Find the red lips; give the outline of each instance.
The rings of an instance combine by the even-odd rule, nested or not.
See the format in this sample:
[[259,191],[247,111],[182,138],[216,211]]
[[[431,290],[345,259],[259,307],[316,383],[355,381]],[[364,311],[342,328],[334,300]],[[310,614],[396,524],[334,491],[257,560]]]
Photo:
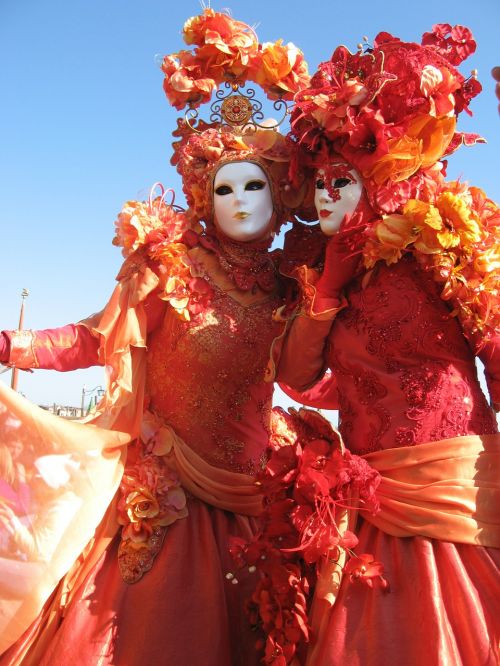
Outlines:
[[330,216],[332,212],[333,211],[326,210],[324,209],[319,211],[319,217],[321,218],[325,218]]

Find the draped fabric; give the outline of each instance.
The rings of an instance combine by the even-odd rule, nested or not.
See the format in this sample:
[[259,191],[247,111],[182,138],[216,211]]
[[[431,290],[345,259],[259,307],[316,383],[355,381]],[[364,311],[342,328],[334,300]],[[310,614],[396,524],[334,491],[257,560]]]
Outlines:
[[[328,664],[385,664],[404,657],[405,663],[418,664],[425,658],[442,664],[497,663],[500,626],[498,619],[500,520],[498,513],[500,494],[500,435],[460,437],[422,444],[417,447],[388,449],[363,456],[382,476],[377,493],[381,509],[376,515],[360,512],[358,535],[360,542],[356,552],[369,552],[384,564],[392,591],[386,594],[357,585],[342,577],[334,563],[324,566],[316,593],[314,620],[317,638],[313,643],[307,659],[308,666]],[[386,641],[383,651],[377,642],[375,626],[382,632],[392,622],[406,630],[405,622],[398,619],[406,604],[405,597],[409,588],[418,588],[418,593],[410,592],[419,608],[411,608],[421,619],[421,631],[430,633],[431,645],[414,638],[409,629],[406,638],[410,643],[404,648],[394,635],[394,642]],[[466,614],[447,607],[447,594],[440,595],[442,589],[453,588],[448,578],[455,580],[466,608],[468,596],[474,600]],[[349,614],[369,612],[369,619],[356,628]],[[467,653],[471,659],[476,646],[484,661],[461,661]],[[437,628],[430,622],[442,616]],[[350,515],[351,529],[356,520],[356,515]]]
[[[272,325],[272,312],[279,302],[277,292],[240,292],[224,274],[210,253],[196,254],[197,270],[207,278],[215,295],[208,311],[188,322],[179,321],[168,307],[159,328],[149,338],[146,302],[157,286],[157,275],[143,262],[125,262],[118,284],[103,312],[81,323],[99,339],[99,359],[108,373],[108,389],[90,423],[67,422],[48,414],[5,390],[4,405],[19,417],[19,432],[29,440],[35,461],[47,450],[65,458],[58,467],[62,511],[41,511],[42,519],[33,523],[33,533],[43,521],[52,523],[54,537],[46,549],[46,559],[52,558],[39,589],[33,589],[29,613],[24,611],[30,591],[21,585],[21,576],[9,578],[17,596],[6,590],[5,625],[15,617],[15,629],[2,633],[2,650],[18,639],[0,658],[0,664],[79,664],[206,663],[215,666],[258,663],[254,635],[244,615],[244,603],[254,584],[250,571],[234,584],[226,575],[232,568],[228,546],[230,536],[249,538],[254,533],[262,499],[252,473],[261,465],[268,440],[272,386],[263,382],[270,343],[280,325]],[[118,562],[120,539],[118,518],[123,519],[119,492],[113,500],[126,464],[125,444],[144,437],[144,408],[148,403],[170,444],[169,466],[177,472],[188,496],[188,515],[166,528],[164,543],[152,567],[139,582],[129,586],[121,577]],[[38,565],[21,553],[15,565],[34,570],[23,581],[39,581]],[[238,353],[239,361],[227,378],[228,361]],[[47,480],[58,474],[44,469]],[[74,485],[80,493],[73,501]],[[46,508],[52,501],[47,492]]]
[[[332,372],[338,396],[340,433],[348,450],[362,456],[383,476],[378,491],[381,509],[376,516],[360,513],[355,531],[359,541],[356,553],[369,553],[383,565],[391,591],[374,590],[345,576],[340,580],[334,566],[322,570],[324,593],[315,600],[316,639],[311,646],[307,666],[383,666],[401,663],[419,666],[498,664],[500,576],[499,523],[499,437],[495,416],[479,385],[473,355],[474,345],[469,345],[431,278],[419,269],[414,260],[407,256],[392,266],[379,265],[350,284],[345,293],[347,307],[333,314],[328,304],[324,305],[325,320],[305,309],[293,321],[276,359],[279,380],[299,391],[313,386],[326,367]],[[495,345],[485,360],[492,403],[497,402],[499,346]],[[306,284],[303,291],[315,305],[314,290]]]
[[0,529],[2,536],[2,550],[0,556],[0,652],[14,642],[38,614],[59,580],[68,570],[92,537],[118,487],[123,467],[123,448],[129,439],[128,434],[64,420],[34,406],[16,393],[0,384],[1,415],[5,434],[1,446],[6,448],[14,437],[29,453],[29,458],[22,464],[24,473],[33,491],[23,507],[16,506],[8,497],[0,497],[0,509],[4,517]]
[[381,510],[375,515],[366,515],[365,519],[388,534],[401,537],[420,535],[442,540],[500,548],[500,479],[498,473],[500,466],[500,435],[485,435],[460,437],[421,444],[417,447],[389,449],[364,455],[366,461],[381,473],[382,480],[377,492]]
[[448,542],[421,536],[395,537],[387,534],[364,519],[360,519],[357,529],[359,553],[372,553],[376,560],[384,563],[385,576],[390,585],[390,591],[373,590],[364,585],[351,583],[345,576],[334,606],[326,615],[320,640],[308,666],[385,666],[389,664],[448,666],[498,665],[500,632],[498,615],[500,551],[475,545]]
[[[119,486],[126,457],[125,446],[140,430],[145,381],[145,349],[146,321],[143,302],[157,284],[157,277],[148,267],[128,265],[126,274],[115,289],[103,313],[83,323],[100,337],[100,353],[109,375],[108,389],[95,414],[81,422],[65,421],[33,405],[6,387],[0,384],[0,402],[2,422],[2,447],[12,447],[12,440],[18,440],[25,451],[25,475],[33,488],[30,504],[19,517],[3,507],[4,518],[2,527],[4,547],[1,570],[0,652],[15,641],[36,617],[62,577],[67,573],[86,547],[90,552],[97,543],[99,553],[103,550],[118,528],[104,530],[105,536],[101,537],[98,527]],[[62,583],[66,596],[70,590]]]

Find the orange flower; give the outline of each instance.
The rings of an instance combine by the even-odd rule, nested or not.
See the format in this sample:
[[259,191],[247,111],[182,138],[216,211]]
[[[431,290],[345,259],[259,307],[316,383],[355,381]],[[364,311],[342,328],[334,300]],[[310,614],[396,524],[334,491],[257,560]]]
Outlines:
[[188,51],[179,51],[181,52],[164,57],[161,68],[165,75],[163,86],[164,91],[170,103],[179,110],[189,104],[196,106],[209,101],[214,90],[221,80],[215,80],[212,76],[208,76],[204,70],[204,63],[200,61]]
[[375,230],[378,240],[384,244],[389,246],[401,249],[406,248],[409,244],[415,240],[416,236],[414,225],[412,220],[403,215],[395,214],[383,216],[382,220],[377,224]]
[[438,239],[438,235],[443,228],[443,224],[439,212],[435,206],[430,203],[417,200],[409,200],[403,210],[404,214],[412,225],[415,230],[417,237],[414,244],[416,249],[426,254],[438,252],[442,249],[442,245]]
[[281,97],[285,99],[292,99],[294,94],[308,85],[310,80],[307,65],[302,52],[292,42],[284,45],[281,39],[276,42],[263,44],[262,49],[253,57],[249,73],[249,78],[259,84],[272,100]]
[[455,117],[448,117],[436,118],[426,115],[421,115],[412,120],[409,125],[407,131],[407,135],[421,142],[421,162],[420,167],[425,168],[434,165],[438,160],[442,158],[455,133],[456,123]]
[[[168,456],[162,455],[154,455],[145,452],[145,448],[151,448],[152,441],[155,437],[154,432],[145,444],[140,457],[135,463],[126,469],[121,482],[121,494],[118,504],[118,522],[124,526],[123,539],[132,541],[137,547],[148,539],[155,527],[160,526],[165,527],[187,515],[186,502],[186,497],[176,473],[169,467]],[[153,426],[146,430],[154,430],[154,424],[149,424]]]
[[183,36],[185,43],[189,45],[194,44],[200,47],[206,44],[212,44],[225,53],[230,54],[236,49],[240,49],[247,57],[251,51],[257,49],[258,42],[254,31],[246,24],[236,20],[224,13],[217,12],[210,8],[206,8],[202,15],[193,16],[185,22],[183,29]]
[[374,240],[370,239],[365,243],[363,250],[364,264],[367,269],[372,268],[380,259],[388,265],[395,263],[401,258],[402,254],[401,249],[385,246]]
[[410,122],[403,137],[391,139],[387,142],[388,152],[384,155],[374,157],[373,163],[363,170],[363,175],[373,179],[379,186],[389,181],[398,182],[408,179],[420,169],[432,166],[443,156],[454,134],[456,123],[455,118],[447,117],[437,119],[427,115],[418,116]]
[[383,184],[389,181],[398,182],[407,179],[419,169],[422,164],[421,141],[410,136],[405,135],[399,138],[388,140],[388,152],[376,160],[373,165],[367,168],[363,171],[363,175],[372,179],[379,185]]
[[500,245],[498,243],[477,255],[474,260],[473,265],[475,270],[482,274],[489,273],[500,273]]
[[468,248],[473,244],[478,242],[481,238],[481,231],[472,211],[467,205],[462,197],[454,195],[453,192],[445,191],[438,197],[437,206],[444,222],[445,230],[437,235],[445,248],[450,247],[454,247],[459,245],[464,248]]
[[382,260],[388,265],[395,263],[401,258],[404,249],[417,238],[412,220],[403,215],[393,214],[392,215],[384,216],[374,225],[373,230],[376,239],[369,239],[365,245],[363,250],[365,266],[369,268],[373,267],[378,260]]
[[144,487],[139,487],[138,489],[128,494],[125,500],[127,516],[132,523],[138,522],[144,519],[151,519],[157,516],[159,512],[159,505],[153,494]]
[[253,30],[247,24],[235,20],[226,14],[207,8],[202,15],[190,18],[184,25],[183,34],[185,42],[189,45],[194,44],[198,47],[195,51],[195,55],[199,62],[203,62],[207,73],[216,80],[221,81],[226,77],[235,78],[245,77],[250,57],[257,52],[258,40]]
[[162,228],[163,223],[157,215],[153,215],[145,202],[131,201],[126,202],[115,223],[115,230],[116,234],[112,241],[114,245],[123,247],[122,252],[124,258],[128,256],[146,242],[149,233]]
[[159,262],[161,279],[159,297],[163,300],[168,301],[177,313],[181,319],[186,321],[190,320],[190,316],[188,307],[190,295],[188,288],[188,284],[191,278],[187,253],[188,249],[183,243],[167,242],[156,247],[154,251],[151,251],[151,258]]

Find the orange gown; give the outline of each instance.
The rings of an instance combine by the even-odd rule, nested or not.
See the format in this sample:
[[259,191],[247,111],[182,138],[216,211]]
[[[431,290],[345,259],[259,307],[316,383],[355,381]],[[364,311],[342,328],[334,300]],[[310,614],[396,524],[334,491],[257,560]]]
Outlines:
[[[271,342],[280,331],[280,324],[274,324],[271,316],[280,303],[277,286],[270,291],[237,289],[211,253],[198,248],[190,252],[213,291],[211,302],[200,316],[182,322],[168,305],[157,327],[148,336],[143,361],[131,361],[144,369],[144,401],[149,413],[169,428],[170,435],[175,438],[178,468],[187,496],[187,514],[166,528],[162,546],[149,571],[135,584],[125,584],[118,566],[119,533],[115,518],[109,510],[100,526],[107,522],[108,547],[81,559],[66,578],[74,576],[79,585],[70,584],[69,603],[58,589],[38,618],[0,660],[2,666],[18,663],[67,666],[160,664],[229,666],[258,664],[260,657],[255,648],[255,638],[244,612],[244,603],[255,585],[255,575],[238,572],[238,583],[225,576],[234,569],[227,546],[230,534],[246,538],[254,533],[260,502],[258,494],[245,509],[246,487],[252,484],[252,475],[264,465],[271,417],[272,385],[263,381]],[[94,335],[105,339],[104,346],[114,337],[116,347],[120,317],[128,317],[133,310],[125,307],[126,287],[105,310],[99,327],[87,322]],[[129,301],[150,278],[151,285],[141,292],[150,292],[155,279],[145,270],[128,294]],[[144,332],[144,313],[137,308],[136,344],[131,354],[141,351],[140,331]],[[135,392],[141,397],[140,382],[135,381]],[[208,486],[203,486],[203,474],[210,478]]]

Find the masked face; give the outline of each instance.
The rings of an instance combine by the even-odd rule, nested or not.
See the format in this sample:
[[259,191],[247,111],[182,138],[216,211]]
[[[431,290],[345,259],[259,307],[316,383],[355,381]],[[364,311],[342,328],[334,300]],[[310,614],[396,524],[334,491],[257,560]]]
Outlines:
[[363,188],[361,178],[357,171],[344,163],[337,163],[327,168],[318,170],[315,185],[315,204],[321,228],[324,234],[330,236],[337,232],[346,215],[352,215],[356,209],[360,200]]
[[214,181],[214,219],[216,228],[232,240],[244,242],[259,240],[270,236],[274,227],[273,204],[270,186],[267,176],[261,167],[254,163],[246,161],[227,163],[217,171]]

